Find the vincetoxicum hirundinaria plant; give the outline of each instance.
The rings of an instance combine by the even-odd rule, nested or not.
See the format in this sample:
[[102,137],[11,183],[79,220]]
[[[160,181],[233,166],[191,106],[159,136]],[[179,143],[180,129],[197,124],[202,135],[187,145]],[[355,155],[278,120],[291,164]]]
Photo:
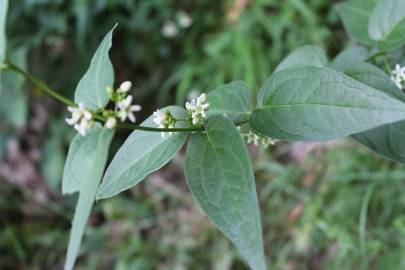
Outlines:
[[[5,29],[8,1],[0,0],[0,47],[1,79],[7,80],[12,72],[17,73],[57,100],[67,105],[71,114],[65,121],[79,131],[70,146],[64,170],[62,189],[64,194],[79,193],[64,269],[72,269],[78,253],[84,229],[94,201],[109,198],[134,186],[167,163],[187,143],[185,170],[188,186],[194,197],[213,222],[231,240],[251,269],[258,270],[266,269],[261,223],[254,177],[245,142],[266,146],[278,140],[299,141],[324,141],[350,136],[386,158],[405,163],[405,96],[403,92],[405,85],[404,51],[405,37],[405,0],[351,0],[338,4],[336,8],[349,34],[358,45],[346,49],[330,62],[321,47],[305,46],[297,49],[284,59],[258,92],[257,102],[253,102],[252,93],[243,82],[237,81],[221,86],[186,103],[185,107],[171,106],[159,109],[138,126],[134,113],[142,109],[140,105],[135,105],[130,92],[132,85],[127,81],[114,88],[114,72],[108,54],[112,44],[113,29],[105,37],[95,53],[88,69],[78,84],[73,102],[54,91],[45,83],[22,69],[6,57],[6,40]],[[105,170],[110,143],[117,128],[134,129]]]

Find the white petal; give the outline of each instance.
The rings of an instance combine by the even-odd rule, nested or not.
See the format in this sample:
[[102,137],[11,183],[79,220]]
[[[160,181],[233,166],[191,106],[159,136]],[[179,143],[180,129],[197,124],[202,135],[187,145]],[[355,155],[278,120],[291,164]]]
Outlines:
[[133,105],[130,107],[130,111],[135,112],[141,111],[141,109],[142,109],[140,105]]
[[124,122],[126,120],[127,114],[125,111],[120,111],[118,112],[118,116],[119,116],[121,121]]
[[67,118],[64,120],[68,123],[67,124],[72,126],[73,125],[77,123],[77,121],[75,119],[71,118]]
[[127,115],[130,121],[134,123],[135,121],[136,123],[136,119],[133,113],[132,112],[128,112]]
[[91,120],[92,119],[92,115],[89,111],[85,110],[87,111],[84,111],[83,116],[86,120]]
[[130,81],[125,81],[122,83],[121,84],[119,88],[120,92],[125,93],[130,91],[132,87],[132,82]]

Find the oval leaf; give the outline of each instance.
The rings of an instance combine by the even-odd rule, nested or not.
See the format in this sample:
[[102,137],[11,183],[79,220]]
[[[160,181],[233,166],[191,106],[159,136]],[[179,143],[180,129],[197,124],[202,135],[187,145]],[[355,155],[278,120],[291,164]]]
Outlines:
[[394,31],[396,27],[400,26],[402,21],[405,19],[405,0],[380,0],[377,4],[372,13],[370,19],[368,27],[368,31],[371,38],[375,40],[384,40]]
[[371,129],[375,127],[405,119],[405,103],[398,100],[378,90],[374,89],[332,69],[315,67],[303,67],[284,70],[276,73],[266,81],[261,90],[262,102],[261,107],[253,112],[250,120],[252,128],[257,131],[273,138],[296,141],[318,141],[329,140],[343,137]]
[[185,173],[190,190],[203,209],[224,234],[229,238],[238,249],[253,270],[262,270],[266,269],[263,246],[261,223],[253,172],[245,144],[239,132],[230,120],[218,115],[208,119],[206,123],[207,134],[193,134],[188,144],[185,165]]
[[371,37],[379,42],[379,47],[384,50],[392,50],[397,48],[405,44],[405,0],[380,0],[371,15],[368,27],[368,31]]
[[82,173],[89,170],[87,169],[93,167],[93,163],[98,164],[105,163],[105,159],[108,151],[109,142],[113,134],[110,130],[104,129],[98,124],[96,124],[85,137],[78,134],[75,136],[70,145],[64,169],[62,183],[62,194],[70,194],[76,192],[80,192],[86,180]]
[[215,89],[208,94],[207,100],[210,105],[208,112],[207,111],[208,116],[219,115],[224,115],[231,120],[236,121],[241,119],[250,113],[252,100],[251,95],[251,91],[247,87],[245,83],[241,81],[237,81],[227,84],[223,85]]
[[368,52],[365,48],[357,46],[353,46],[348,48],[344,50],[335,57],[327,66],[328,67],[342,72],[348,68],[360,62],[363,62],[368,56]]
[[[405,163],[405,144],[404,140],[405,136],[405,121],[401,121],[394,123],[385,125],[351,136],[356,140],[384,157],[401,163]],[[362,63],[354,66],[344,72],[351,77],[359,81],[383,92],[393,96],[405,102],[405,96],[401,90],[397,88],[388,76],[380,69],[370,64]]]
[[106,35],[92,58],[90,66],[78,84],[75,93],[75,104],[83,103],[85,108],[93,110],[99,108],[103,108],[108,102],[108,95],[106,90],[108,86],[113,86],[114,80],[114,70],[108,54],[112,44],[112,34],[116,26]]
[[73,269],[74,264],[79,251],[80,246],[85,226],[89,217],[91,208],[95,199],[96,192],[103,174],[108,154],[109,146],[113,136],[114,132],[103,128],[97,123],[88,134],[84,137],[80,135],[76,135],[70,146],[65,167],[63,178],[63,193],[79,192],[79,196],[74,215],[70,236],[65,266],[65,270]]
[[[103,199],[111,197],[134,186],[144,179],[149,174],[159,169],[172,159],[174,156],[184,144],[188,136],[188,133],[174,133],[170,136],[167,134],[163,139],[160,133],[135,130],[128,138],[118,151],[107,169],[100,187],[97,194],[97,199]],[[177,118],[187,118],[187,113],[183,108],[172,106],[161,109],[168,110]],[[142,123],[143,126],[157,127],[153,120],[153,115]]]
[[344,25],[346,30],[352,38],[365,44],[373,46],[377,43],[369,37],[368,32],[368,25],[370,17],[376,5],[378,0],[350,0],[336,5],[336,9]]
[[328,59],[323,49],[319,47],[311,45],[307,45],[299,48],[295,50],[286,57],[277,67],[275,71],[278,71],[289,68],[309,66],[315,66],[322,67],[326,65]]

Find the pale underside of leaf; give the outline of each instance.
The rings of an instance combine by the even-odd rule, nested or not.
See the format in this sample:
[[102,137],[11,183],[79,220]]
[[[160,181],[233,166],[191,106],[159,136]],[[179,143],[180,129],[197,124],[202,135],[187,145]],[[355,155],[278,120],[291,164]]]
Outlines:
[[[109,146],[113,136],[114,132],[103,128],[97,125],[85,136],[89,139],[75,142],[82,145],[72,145],[79,150],[73,152],[69,152],[68,159],[74,159],[65,165],[70,167],[64,170],[74,170],[81,168],[82,170],[76,173],[65,173],[63,182],[72,182],[72,186],[67,189],[70,191],[79,191],[79,197],[76,207],[71,229],[69,242],[65,264],[65,270],[72,270],[76,259],[78,255],[81,242],[85,227],[90,214],[91,209],[95,199],[96,192],[102,176],[107,158]],[[80,182],[75,179],[70,179],[65,177],[81,177]],[[76,166],[81,163],[86,166]]]
[[253,270],[266,270],[263,248],[262,234],[260,216],[256,191],[253,173],[245,144],[239,132],[230,120],[220,116],[214,116],[206,122],[206,134],[193,134],[188,144],[185,166],[185,172],[190,191],[210,218],[229,239],[233,242]]
[[261,108],[254,111],[251,118],[251,126],[257,131],[272,137],[289,140],[318,141],[336,139],[383,125],[405,119],[405,104],[397,99],[350,78],[342,73],[327,68],[311,67],[284,70],[274,74],[265,84],[261,91],[264,102]]
[[[159,169],[172,159],[175,154],[177,153],[187,140],[188,133],[173,133],[170,137],[167,133],[163,139],[159,132],[151,132],[136,130],[130,135],[114,157],[107,169],[97,195],[97,199],[102,199],[111,197],[121,192],[134,186],[144,179],[149,174]],[[186,111],[179,107],[172,106],[161,109],[163,111],[169,110],[173,116],[183,119],[187,117]],[[153,115],[141,124],[144,126],[157,127],[153,121]],[[182,127],[181,122],[178,122],[178,127]]]
[[78,84],[75,93],[75,104],[83,103],[86,108],[91,109],[103,108],[108,102],[107,86],[113,86],[114,80],[114,72],[112,64],[109,58],[109,51],[112,45],[112,35],[115,27],[106,35],[92,58],[90,66]]

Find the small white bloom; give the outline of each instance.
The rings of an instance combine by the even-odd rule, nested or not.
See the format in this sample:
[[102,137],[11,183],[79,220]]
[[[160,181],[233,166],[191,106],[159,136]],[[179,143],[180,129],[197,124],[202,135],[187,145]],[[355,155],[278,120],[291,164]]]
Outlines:
[[153,121],[157,124],[159,128],[164,128],[165,126],[166,121],[168,120],[168,114],[158,109],[153,113],[154,117]]
[[65,120],[68,124],[72,126],[83,136],[85,136],[88,129],[91,128],[92,122],[92,116],[91,112],[85,109],[83,103],[78,103],[78,107],[74,107],[68,106],[68,111],[72,113],[72,114],[71,118],[66,118]]
[[132,122],[135,122],[136,120],[135,116],[133,113],[133,112],[137,112],[141,110],[141,106],[139,105],[132,105],[132,103],[133,97],[130,95],[128,95],[125,99],[117,103],[117,105],[119,109],[118,115],[123,123],[127,118]]
[[191,17],[186,13],[182,11],[181,11],[177,13],[177,22],[179,26],[179,27],[184,29],[190,27],[192,25],[193,21]]
[[249,144],[253,142],[256,147],[259,144],[260,136],[250,130],[249,131],[247,134],[245,134],[247,141],[248,145]]
[[120,86],[117,91],[119,93],[126,93],[130,91],[132,87],[132,82],[130,81],[124,81]]
[[201,121],[207,117],[206,113],[207,109],[208,111],[209,103],[206,103],[206,95],[207,94],[203,93],[196,99],[191,100],[191,102],[186,102],[185,106],[188,112],[191,117],[192,123],[194,125],[201,123]]
[[[153,121],[157,124],[159,128],[174,128],[175,126],[175,120],[171,114],[167,111],[164,112],[158,109],[153,113],[154,117]],[[161,132],[161,137],[164,138],[167,133],[171,136],[172,132]]]
[[117,119],[114,117],[109,117],[105,123],[105,127],[109,129],[111,129],[115,128],[117,123]]
[[403,67],[401,67],[398,63],[397,65],[396,63],[394,71],[393,69],[391,75],[391,80],[394,82],[397,87],[403,90],[405,89],[405,66]]
[[163,26],[161,31],[163,36],[167,38],[172,38],[178,35],[179,31],[176,25],[171,21],[166,21]]
[[263,148],[267,148],[270,145],[276,145],[274,144],[278,141],[269,137],[258,134],[250,130],[249,131],[249,132],[245,134],[241,134],[245,137],[246,137],[246,141],[248,144],[252,143],[256,146],[258,146],[260,144]]

